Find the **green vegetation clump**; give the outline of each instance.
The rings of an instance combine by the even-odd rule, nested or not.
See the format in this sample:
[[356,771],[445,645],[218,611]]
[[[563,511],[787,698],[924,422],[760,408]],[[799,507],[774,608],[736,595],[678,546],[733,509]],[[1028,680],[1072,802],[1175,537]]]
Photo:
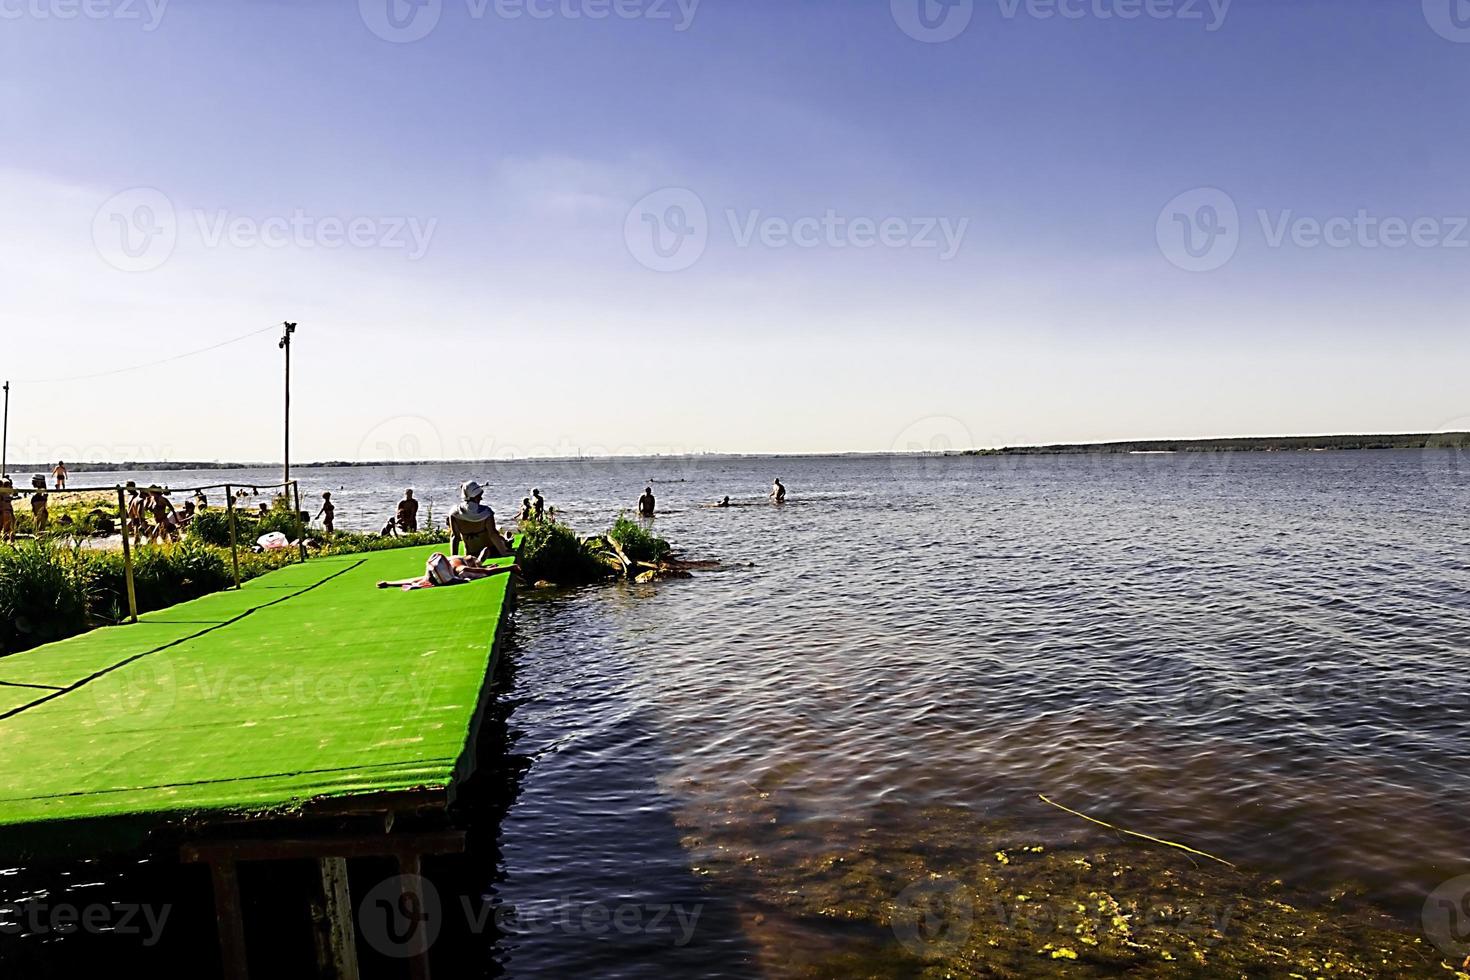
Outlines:
[[667,541],[655,536],[640,524],[624,515],[619,515],[612,527],[607,533],[607,537],[616,542],[630,561],[637,562],[655,563],[667,557],[671,549]]
[[561,585],[585,584],[612,575],[611,569],[595,556],[570,527],[552,520],[532,520],[521,523],[520,529],[523,536],[518,561],[524,575],[530,581],[549,581]]
[[70,636],[84,628],[88,617],[88,601],[91,594],[91,581],[84,566],[77,562],[64,560],[65,551],[45,544],[24,544],[14,548],[0,548],[0,652],[12,652]]
[[399,548],[447,544],[450,539],[447,531],[442,529],[431,529],[386,537],[379,535],[345,531],[337,531],[330,535],[325,535],[319,553],[325,555],[339,555],[374,552]]
[[548,582],[560,585],[576,585],[614,578],[629,578],[646,581],[658,576],[679,574],[670,558],[672,549],[668,542],[653,535],[637,522],[620,515],[606,534],[581,538],[568,526],[549,519],[520,522],[523,536],[518,561],[526,577],[533,582]]
[[[43,539],[0,550],[0,654],[12,653],[121,621],[127,614],[126,570],[122,552],[63,545]],[[134,588],[139,613],[152,611],[230,587],[234,580],[229,551],[187,540],[179,543],[140,546],[134,552]],[[241,580],[250,579],[295,560],[296,552],[283,550],[263,553],[240,552]]]
[[[300,537],[304,529],[298,514],[284,502],[284,498],[276,498],[270,510],[264,515],[241,508],[236,508],[235,517],[237,541],[241,547],[250,547],[260,536],[278,531],[293,540]],[[228,509],[224,508],[209,508],[196,513],[190,522],[186,535],[202,543],[228,549],[230,542]]]

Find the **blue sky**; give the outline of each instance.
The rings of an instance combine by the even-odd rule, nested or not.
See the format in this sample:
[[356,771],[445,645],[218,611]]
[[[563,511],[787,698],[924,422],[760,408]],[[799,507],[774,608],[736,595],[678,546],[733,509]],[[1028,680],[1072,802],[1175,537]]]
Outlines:
[[113,376],[38,384],[157,360],[296,319],[295,455],[302,459],[700,451],[859,451],[1139,437],[1470,428],[1464,320],[1470,255],[1466,157],[1470,36],[1446,0],[1183,0],[937,1],[695,0],[338,0],[0,0],[1,201],[11,229],[0,243],[7,339],[0,372],[14,379],[10,457],[277,459],[281,359],[270,331],[201,356]]

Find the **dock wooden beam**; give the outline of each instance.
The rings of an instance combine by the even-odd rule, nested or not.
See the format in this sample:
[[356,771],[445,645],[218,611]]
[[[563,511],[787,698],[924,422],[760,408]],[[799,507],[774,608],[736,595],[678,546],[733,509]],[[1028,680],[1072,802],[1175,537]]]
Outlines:
[[[319,887],[313,905],[318,975],[327,980],[359,980],[354,911],[348,882],[347,861],[352,858],[394,857],[403,878],[403,907],[420,911],[424,905],[421,883],[423,854],[463,853],[467,839],[464,831],[436,831],[418,833],[349,836],[314,839],[276,839],[262,838],[196,841],[180,846],[181,862],[209,864],[214,885],[215,911],[225,980],[248,980],[249,972],[237,867],[239,862],[312,860],[317,863]],[[407,963],[412,980],[429,980],[429,952],[425,933],[417,930]]]

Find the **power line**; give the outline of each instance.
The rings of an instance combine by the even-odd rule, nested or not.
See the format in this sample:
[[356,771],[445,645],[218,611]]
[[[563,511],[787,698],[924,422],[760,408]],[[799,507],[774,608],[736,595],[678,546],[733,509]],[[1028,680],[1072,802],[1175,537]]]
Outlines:
[[22,385],[49,384],[93,379],[121,374],[174,362],[216,350],[251,338],[276,329],[278,325],[273,325],[199,349],[174,355],[154,361],[88,374],[65,377],[15,380],[13,384]]

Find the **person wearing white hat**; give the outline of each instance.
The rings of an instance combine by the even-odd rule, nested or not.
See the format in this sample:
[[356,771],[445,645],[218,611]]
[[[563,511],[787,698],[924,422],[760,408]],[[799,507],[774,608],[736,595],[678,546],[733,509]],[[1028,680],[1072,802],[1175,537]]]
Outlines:
[[451,554],[457,554],[459,542],[463,541],[468,551],[478,551],[488,547],[496,556],[503,557],[511,555],[509,546],[496,527],[493,510],[482,503],[483,490],[478,483],[472,480],[461,484],[462,503],[450,513],[448,521],[451,534]]

